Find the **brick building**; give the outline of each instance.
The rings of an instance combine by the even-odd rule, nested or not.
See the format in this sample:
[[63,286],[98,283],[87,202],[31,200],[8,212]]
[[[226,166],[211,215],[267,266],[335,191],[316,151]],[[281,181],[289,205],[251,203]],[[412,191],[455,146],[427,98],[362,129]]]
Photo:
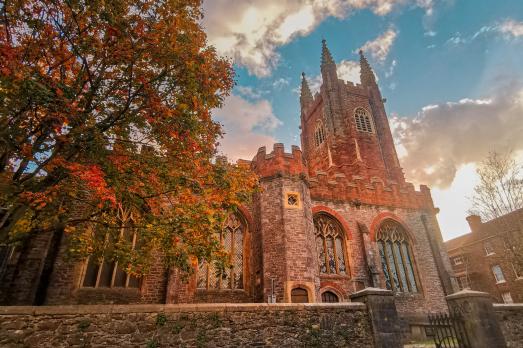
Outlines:
[[240,213],[231,217],[219,238],[231,254],[233,266],[221,275],[212,263],[200,262],[195,275],[186,279],[177,270],[166,269],[159,262],[142,280],[127,276],[115,263],[107,262],[98,265],[91,261],[73,264],[64,259],[67,241],[64,237],[53,238],[41,234],[27,241],[24,247],[12,253],[5,268],[1,301],[12,304],[133,303],[258,302],[328,302],[349,301],[349,295],[366,287],[388,288],[395,292],[398,309],[405,313],[422,313],[445,310],[444,295],[453,292],[449,275],[450,265],[445,252],[430,191],[425,185],[418,191],[405,180],[395,149],[382,97],[373,72],[365,57],[361,54],[361,85],[338,80],[335,63],[324,41],[321,56],[321,71],[323,82],[319,93],[312,95],[304,75],[301,90],[301,141],[303,151],[294,145],[290,153],[286,153],[282,144],[275,144],[272,152],[261,147],[251,161],[241,161],[259,175],[262,189],[253,199],[250,206],[240,207]]
[[472,215],[467,218],[471,232],[446,242],[446,247],[457,282],[460,289],[468,288],[474,290],[487,292],[494,296],[498,302],[511,303],[523,303],[523,269],[514,252],[515,248],[521,248],[523,240],[523,208],[501,217],[483,223],[478,215]]

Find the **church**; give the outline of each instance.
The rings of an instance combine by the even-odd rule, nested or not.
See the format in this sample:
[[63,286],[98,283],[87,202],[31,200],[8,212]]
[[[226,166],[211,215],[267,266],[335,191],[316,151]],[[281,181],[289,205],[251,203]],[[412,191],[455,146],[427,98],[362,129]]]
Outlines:
[[261,189],[253,198],[251,204],[239,208],[238,214],[232,215],[218,238],[231,257],[231,267],[220,273],[212,262],[195,263],[196,272],[188,277],[158,262],[147,275],[140,279],[127,275],[113,262],[96,263],[92,260],[76,263],[68,262],[65,256],[66,241],[53,239],[51,235],[39,234],[11,256],[3,274],[0,301],[12,305],[52,304],[229,303],[265,302],[290,303],[348,302],[351,294],[368,287],[388,289],[394,293],[398,311],[404,313],[424,313],[444,310],[446,306],[444,296],[453,292],[450,264],[444,248],[430,191],[424,184],[417,190],[406,181],[396,152],[382,96],[373,71],[364,55],[360,52],[361,84],[355,84],[338,79],[335,62],[324,40],[321,55],[321,74],[323,82],[319,92],[312,95],[304,74],[301,86],[301,149],[295,145],[287,153],[282,144],[275,144],[273,149],[260,148],[251,161],[241,160],[240,165],[249,166],[259,177]]

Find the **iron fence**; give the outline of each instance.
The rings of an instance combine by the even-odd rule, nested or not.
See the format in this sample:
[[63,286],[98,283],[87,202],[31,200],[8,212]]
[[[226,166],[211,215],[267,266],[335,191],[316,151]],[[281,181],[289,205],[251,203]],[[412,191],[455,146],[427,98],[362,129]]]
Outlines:
[[433,338],[436,348],[471,348],[462,314],[458,312],[454,312],[449,314],[445,313],[429,314],[428,317],[431,330],[433,334]]

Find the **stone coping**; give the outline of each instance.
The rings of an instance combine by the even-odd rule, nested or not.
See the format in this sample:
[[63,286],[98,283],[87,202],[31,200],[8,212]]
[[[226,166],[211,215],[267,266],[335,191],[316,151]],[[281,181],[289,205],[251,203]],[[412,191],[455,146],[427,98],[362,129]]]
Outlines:
[[490,298],[492,297],[489,293],[465,289],[447,296],[445,298],[448,300],[463,298],[474,297],[485,297]]
[[368,287],[354,293],[350,295],[350,298],[358,298],[364,296],[372,295],[387,296],[394,296],[394,293],[390,290],[385,289]]
[[493,304],[493,305],[495,311],[512,310],[518,310],[523,311],[523,303],[515,303],[511,304]]
[[358,311],[362,310],[366,310],[366,304],[357,302],[348,302],[344,303],[306,303],[302,304],[290,303],[279,303],[275,304],[261,303],[227,303],[205,304],[143,304],[121,305],[67,305],[45,306],[0,306],[0,316],[15,315],[64,315],[87,314],[105,314],[112,313],[116,314],[137,313],[171,313],[194,312],[222,312],[277,311],[284,310],[288,311],[333,309]]

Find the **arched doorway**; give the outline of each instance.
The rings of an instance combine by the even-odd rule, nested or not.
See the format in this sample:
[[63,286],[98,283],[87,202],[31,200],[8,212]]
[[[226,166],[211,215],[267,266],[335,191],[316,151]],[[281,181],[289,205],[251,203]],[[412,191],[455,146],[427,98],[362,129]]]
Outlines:
[[306,289],[302,288],[293,288],[291,292],[291,302],[294,303],[308,303],[308,292]]
[[335,303],[340,302],[339,299],[339,298],[334,292],[330,291],[324,291],[321,296],[323,304],[324,303]]

